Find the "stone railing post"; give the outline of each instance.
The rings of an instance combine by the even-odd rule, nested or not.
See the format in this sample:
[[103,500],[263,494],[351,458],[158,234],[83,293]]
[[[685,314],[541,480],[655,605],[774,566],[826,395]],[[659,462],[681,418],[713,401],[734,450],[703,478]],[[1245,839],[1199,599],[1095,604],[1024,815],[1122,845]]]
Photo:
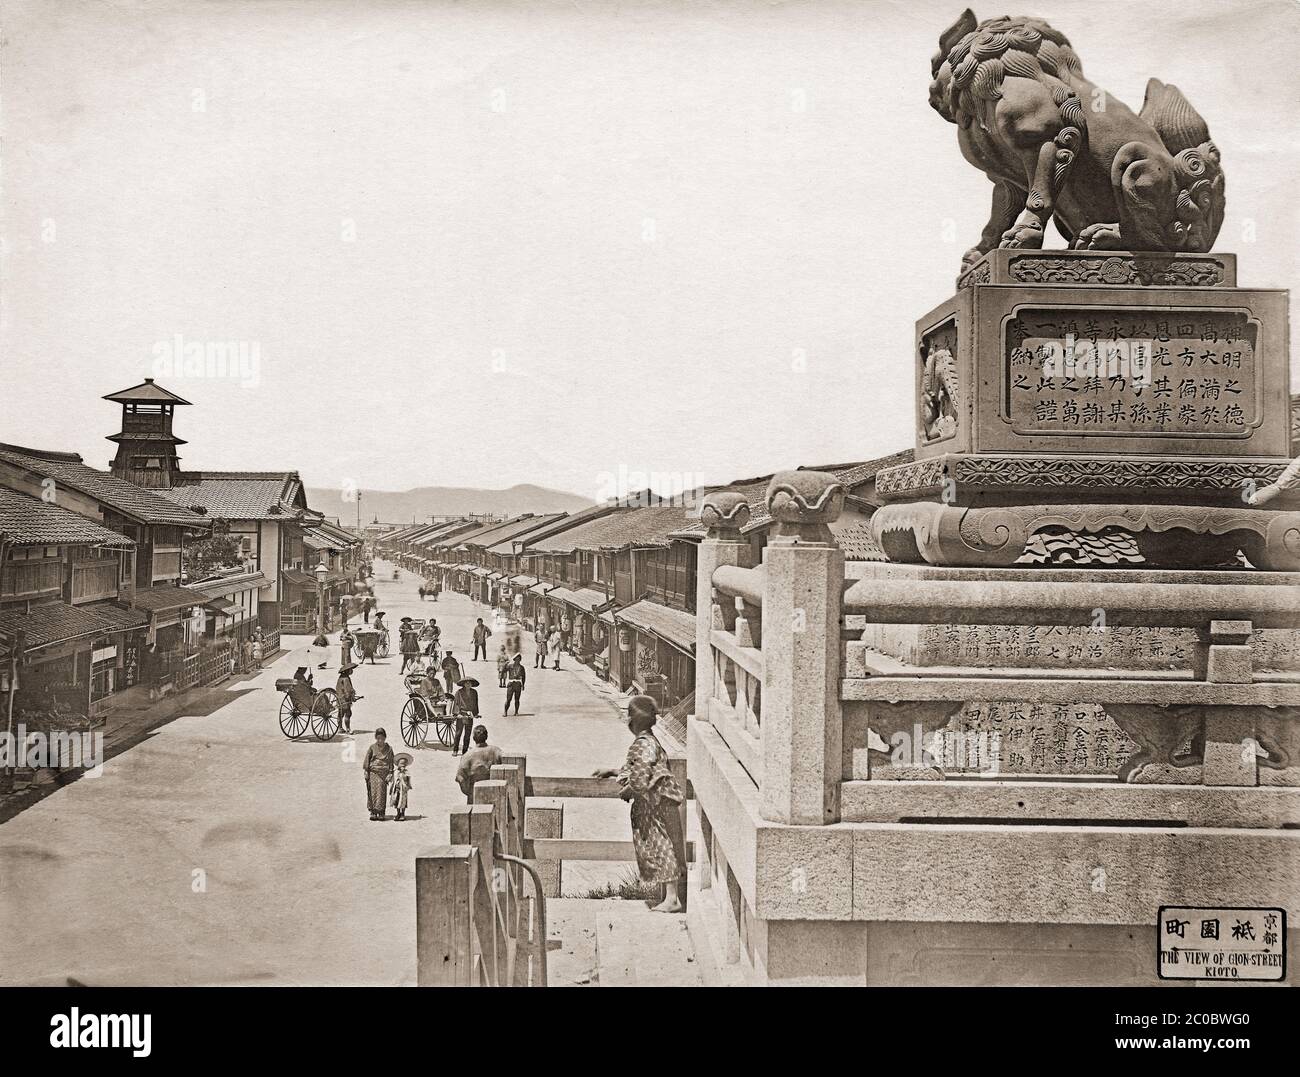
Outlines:
[[764,553],[766,577],[762,614],[762,636],[764,657],[762,817],[775,822],[806,825],[828,824],[839,821],[842,741],[842,710],[839,696],[841,607],[844,582],[844,556],[828,526],[842,512],[845,489],[832,474],[810,471],[792,471],[775,474],[767,492],[767,506],[776,523]]
[[714,667],[710,636],[714,627],[723,628],[735,619],[726,616],[714,596],[712,578],[714,571],[724,564],[751,567],[751,546],[742,538],[741,529],[748,523],[751,514],[746,498],[738,492],[723,490],[706,495],[701,506],[701,519],[708,530],[707,536],[698,546],[697,565],[695,676],[695,718],[711,722],[709,706],[714,692]]

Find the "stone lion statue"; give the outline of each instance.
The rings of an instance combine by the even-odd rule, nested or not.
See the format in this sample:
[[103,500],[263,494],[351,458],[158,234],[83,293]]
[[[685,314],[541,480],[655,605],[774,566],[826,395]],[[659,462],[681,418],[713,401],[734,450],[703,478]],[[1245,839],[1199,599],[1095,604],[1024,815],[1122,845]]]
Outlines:
[[1205,122],[1176,87],[1150,79],[1141,111],[1137,114],[1084,78],[1079,60],[1065,36],[1037,18],[1003,17],[978,22],[969,8],[942,35],[932,63],[931,106],[956,127],[962,156],[986,173],[994,184],[991,215],[978,244],[963,256],[963,270],[996,247],[1041,248],[1048,219],[1053,219],[1074,248],[1146,252],[1209,251],[1222,224],[1225,184],[1219,156]]

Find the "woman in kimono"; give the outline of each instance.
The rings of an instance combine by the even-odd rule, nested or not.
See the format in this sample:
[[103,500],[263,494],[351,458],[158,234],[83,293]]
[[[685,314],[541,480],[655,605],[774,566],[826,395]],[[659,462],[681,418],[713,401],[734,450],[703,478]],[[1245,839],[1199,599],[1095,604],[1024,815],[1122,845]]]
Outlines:
[[595,777],[617,777],[623,787],[620,798],[629,801],[634,848],[642,882],[664,886],[665,898],[653,911],[682,912],[679,888],[686,879],[685,839],[679,810],[685,796],[669,769],[667,752],[651,731],[657,719],[657,706],[651,696],[637,695],[628,704],[628,726],[634,737],[621,770],[597,770]]
[[386,801],[387,787],[395,769],[395,757],[392,749],[386,742],[386,732],[382,727],[375,730],[373,743],[368,749],[363,763],[367,792],[368,805],[372,822],[386,819]]

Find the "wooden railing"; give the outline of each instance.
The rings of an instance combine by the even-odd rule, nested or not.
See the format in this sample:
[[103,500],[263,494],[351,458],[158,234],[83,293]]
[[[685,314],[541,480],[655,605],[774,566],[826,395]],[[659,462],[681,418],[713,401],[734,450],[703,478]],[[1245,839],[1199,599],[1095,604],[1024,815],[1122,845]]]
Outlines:
[[[504,755],[502,764],[491,768],[492,778],[474,785],[474,804],[452,808],[449,822],[450,842],[416,858],[417,979],[420,986],[546,986],[546,898],[560,896],[562,860],[605,861],[636,861],[632,841],[563,838],[563,806],[526,806],[527,798],[618,798],[623,788],[617,780],[582,777],[528,777],[525,755]],[[672,753],[668,764],[682,790],[688,791],[685,757]],[[686,802],[681,805],[682,834],[686,833]],[[687,897],[684,880],[678,892],[684,908]],[[689,842],[686,849],[688,863],[695,857]]]
[[[525,855],[537,863],[547,896],[558,897],[562,892],[562,861],[636,862],[634,842],[624,839],[565,838],[563,803],[555,803],[567,799],[618,799],[624,789],[618,780],[588,777],[528,777],[525,786],[528,796],[536,800],[527,806],[524,849]],[[690,794],[685,755],[670,751],[668,765],[678,785],[689,799]],[[687,806],[684,800],[679,809],[683,836],[687,831]],[[685,850],[688,864],[694,860],[693,844],[687,841]],[[679,890],[679,898],[685,903],[686,893],[683,885]],[[550,804],[538,804],[539,800],[550,800]]]
[[[523,862],[525,756],[506,756],[503,763],[491,769],[492,778],[475,784],[473,804],[451,809],[449,845],[437,847],[416,860],[417,979],[420,986],[547,986],[545,898],[535,870]],[[529,876],[530,887],[523,886],[524,874]]]

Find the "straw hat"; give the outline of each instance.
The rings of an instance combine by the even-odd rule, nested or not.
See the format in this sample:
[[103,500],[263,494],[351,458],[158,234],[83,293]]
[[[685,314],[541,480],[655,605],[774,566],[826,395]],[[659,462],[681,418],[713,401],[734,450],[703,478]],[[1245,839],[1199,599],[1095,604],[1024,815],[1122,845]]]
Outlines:
[[463,677],[456,683],[460,686],[465,686],[473,688],[478,687],[480,683],[476,678],[470,677]]
[[395,755],[395,765],[400,765],[404,764],[410,766],[413,762],[413,756],[408,753],[403,752]]

